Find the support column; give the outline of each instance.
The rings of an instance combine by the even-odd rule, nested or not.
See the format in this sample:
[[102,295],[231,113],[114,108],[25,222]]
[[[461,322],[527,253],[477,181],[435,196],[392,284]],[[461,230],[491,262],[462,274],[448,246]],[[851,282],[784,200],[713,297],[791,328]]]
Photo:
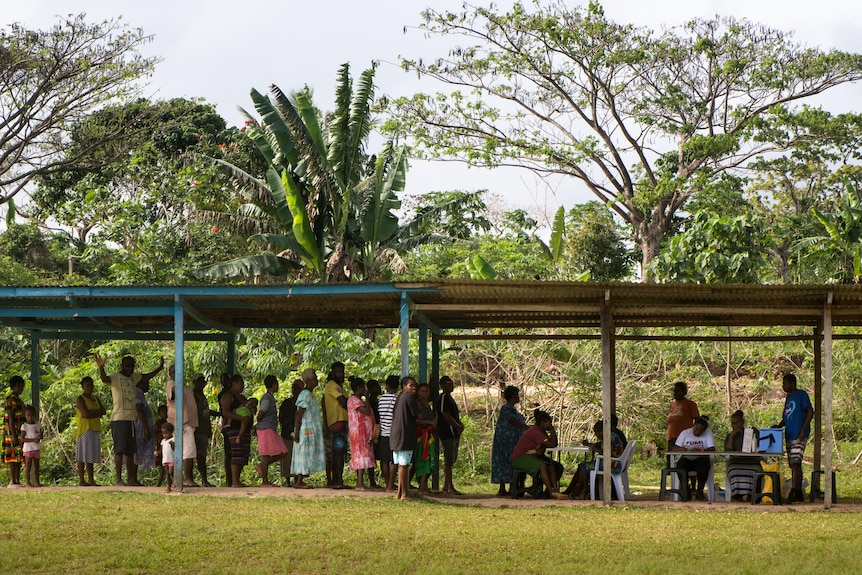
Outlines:
[[402,292],[401,296],[400,315],[400,335],[401,343],[400,347],[401,353],[401,376],[405,377],[409,375],[409,299],[406,292]]
[[605,463],[604,467],[605,473],[602,474],[603,499],[604,505],[610,505],[612,500],[611,453],[611,418],[615,394],[615,344],[613,334],[613,324],[610,297],[610,290],[606,290],[604,300],[601,305],[602,387],[603,434],[602,451]]
[[833,363],[832,316],[832,308],[833,292],[829,292],[824,309],[823,326],[823,350],[824,354],[823,379],[823,407],[825,422],[824,432],[826,436],[824,460],[824,509],[830,509],[832,505],[832,458],[833,442],[832,438],[833,420],[832,403],[833,399],[832,372]]
[[418,373],[419,381],[425,383],[429,383],[428,374],[428,363],[427,359],[428,339],[428,329],[424,324],[420,324],[419,329],[419,346],[418,369]]
[[41,338],[36,332],[31,332],[30,344],[31,360],[31,371],[30,375],[31,387],[31,404],[36,408],[38,417],[40,410],[39,402],[40,394],[40,367],[39,344]]
[[174,338],[175,356],[174,360],[175,372],[175,394],[176,422],[174,434],[174,485],[178,491],[183,491],[183,434],[182,426],[184,410],[184,397],[183,388],[185,379],[184,372],[184,310],[180,296],[175,296],[174,309]]
[[236,372],[236,334],[230,333],[227,340],[227,364],[226,369],[227,373],[234,375]]
[[814,431],[814,436],[813,440],[814,448],[814,470],[821,470],[822,456],[822,412],[823,408],[822,393],[822,359],[823,351],[822,346],[823,328],[822,323],[814,329],[813,347],[814,359],[814,417],[813,421]]

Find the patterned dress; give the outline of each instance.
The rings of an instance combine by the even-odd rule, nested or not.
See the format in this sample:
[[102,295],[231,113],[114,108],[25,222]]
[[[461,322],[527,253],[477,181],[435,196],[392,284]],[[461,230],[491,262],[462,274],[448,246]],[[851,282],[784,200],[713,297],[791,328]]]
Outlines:
[[492,460],[491,483],[497,484],[510,482],[513,474],[512,455],[514,448],[525,429],[511,425],[510,421],[513,417],[526,426],[526,421],[523,415],[512,405],[506,403],[501,408],[496,426],[492,449]]
[[351,395],[347,402],[348,412],[348,423],[350,447],[350,455],[349,471],[354,472],[360,469],[370,469],[376,466],[371,438],[374,424],[374,418],[373,414],[366,416],[357,410],[366,404],[357,395]]
[[305,476],[325,469],[325,459],[321,416],[320,407],[309,390],[304,389],[297,399],[296,406],[305,410],[302,416],[300,427],[300,443],[294,443],[293,456],[291,463],[291,474]]
[[156,466],[153,439],[145,439],[145,429],[154,430],[154,424],[153,415],[145,396],[144,392],[141,388],[135,387],[135,397],[136,405],[142,405],[144,416],[144,421],[137,412],[134,423],[136,442],[136,452],[134,455],[134,463],[143,469],[151,469]]
[[[432,473],[434,464],[437,460],[437,443],[434,436],[434,425],[421,425],[417,423],[416,427],[417,439],[417,444],[414,450],[413,462],[415,463],[416,476],[421,477]],[[418,419],[433,421],[437,419],[430,404],[420,408]]]
[[[3,422],[3,441],[4,463],[21,463],[24,461],[22,449],[22,442],[20,434],[21,427],[26,421],[24,414],[24,403],[17,394],[10,393],[5,400]],[[18,437],[18,445],[12,446],[12,433],[13,427]]]

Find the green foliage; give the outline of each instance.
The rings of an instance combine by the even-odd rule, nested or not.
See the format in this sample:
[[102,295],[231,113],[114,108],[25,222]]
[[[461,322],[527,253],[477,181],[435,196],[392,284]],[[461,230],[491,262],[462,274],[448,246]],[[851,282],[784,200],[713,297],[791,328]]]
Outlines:
[[695,19],[678,27],[655,31],[608,20],[598,4],[573,8],[553,0],[528,6],[515,2],[508,11],[471,6],[460,12],[425,10],[421,30],[429,36],[458,40],[445,57],[401,61],[404,69],[442,82],[448,91],[393,99],[394,116],[386,128],[413,136],[417,153],[425,157],[485,166],[518,165],[544,174],[555,173],[579,180],[629,226],[630,240],[641,248],[643,270],[658,253],[665,235],[675,227],[677,214],[726,172],[735,176],[754,157],[795,148],[829,147],[839,127],[811,110],[792,108],[793,103],[862,77],[862,55],[797,47],[790,34],[734,18]]
[[127,122],[102,130],[90,140],[92,145],[78,148],[69,144],[69,129],[95,110],[110,103],[125,101],[140,90],[137,80],[151,72],[157,58],[143,58],[137,51],[150,40],[140,29],[130,29],[118,19],[88,24],[84,14],[62,16],[50,30],[29,30],[19,23],[8,24],[0,33],[0,107],[3,111],[3,120],[0,126],[0,203],[4,203],[26,188],[35,178],[81,168],[94,170],[124,154],[128,149],[125,140],[136,128]]
[[759,243],[763,233],[762,221],[749,214],[738,216],[717,216],[704,212],[699,212],[688,222],[684,231],[672,238],[667,246],[653,262],[653,271],[658,281],[673,282],[718,283],[758,283],[758,271],[763,264],[762,256],[763,250]]
[[565,276],[561,279],[570,279],[578,274],[589,273],[590,279],[601,282],[622,280],[630,277],[632,266],[635,260],[633,253],[627,248],[624,240],[609,210],[597,202],[592,201],[571,209],[568,215],[567,230],[568,239],[565,248],[564,266]]

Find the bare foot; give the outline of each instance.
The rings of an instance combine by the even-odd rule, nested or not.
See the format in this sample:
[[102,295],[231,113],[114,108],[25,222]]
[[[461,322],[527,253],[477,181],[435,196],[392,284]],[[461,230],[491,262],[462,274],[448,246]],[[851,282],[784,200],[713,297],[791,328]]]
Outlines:
[[559,500],[564,500],[568,498],[568,496],[562,493],[557,492],[553,492],[550,494],[551,498]]

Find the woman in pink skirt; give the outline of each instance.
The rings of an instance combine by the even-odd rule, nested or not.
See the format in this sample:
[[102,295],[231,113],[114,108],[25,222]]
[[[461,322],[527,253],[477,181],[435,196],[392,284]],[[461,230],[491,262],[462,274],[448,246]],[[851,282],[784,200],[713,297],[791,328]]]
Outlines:
[[278,419],[278,407],[274,395],[279,389],[278,379],[273,375],[267,375],[264,381],[266,391],[259,403],[256,426],[259,452],[261,456],[261,462],[256,468],[262,479],[262,487],[275,486],[269,480],[268,473],[270,464],[279,461],[287,452],[284,441],[277,431]]
[[356,490],[366,490],[363,479],[365,470],[369,468],[369,484],[373,478],[370,476],[376,466],[376,462],[374,454],[372,433],[375,421],[372,409],[362,398],[366,393],[366,384],[361,378],[355,377],[349,381],[353,392],[347,403],[349,436],[351,457],[350,458],[349,471],[357,473]]

